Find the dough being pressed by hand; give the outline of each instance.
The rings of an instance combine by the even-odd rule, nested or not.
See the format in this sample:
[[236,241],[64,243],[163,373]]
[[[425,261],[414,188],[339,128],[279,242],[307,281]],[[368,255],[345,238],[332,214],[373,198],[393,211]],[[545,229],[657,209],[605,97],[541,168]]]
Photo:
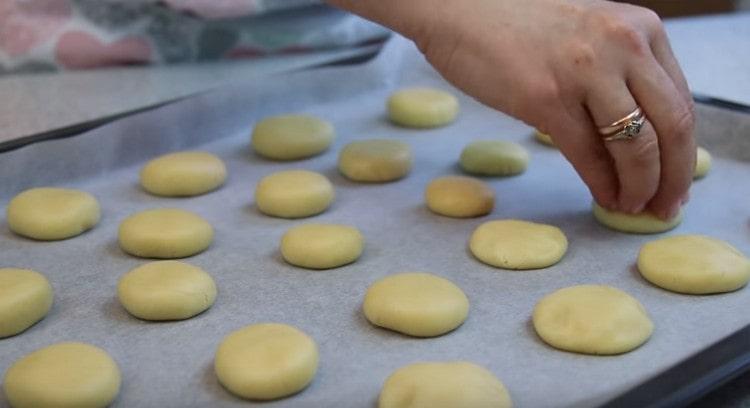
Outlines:
[[484,223],[475,230],[470,239],[470,249],[473,255],[481,261],[495,267],[518,270],[546,268],[559,262],[566,252],[568,245],[566,236],[559,228],[549,225],[517,220],[497,220]]
[[60,240],[76,236],[94,227],[100,221],[100,206],[95,197],[88,193],[79,190],[56,188],[42,187],[27,190],[15,196],[7,206],[7,222],[12,231],[23,236],[39,240]]
[[443,176],[435,179],[429,183],[425,191],[425,198],[426,204],[430,210],[438,214],[450,217],[462,218],[483,216],[491,212],[494,206],[494,192],[488,185],[479,179],[463,176]]
[[543,133],[538,130],[535,130],[534,135],[536,140],[541,143],[548,146],[552,147],[556,147],[550,135]]
[[460,164],[463,170],[468,173],[487,176],[507,176],[516,175],[524,172],[528,166],[529,158],[528,152],[520,145],[513,142],[498,140],[482,140],[472,142],[463,149],[460,158]]
[[119,244],[124,251],[135,256],[146,258],[161,258],[166,259],[187,257],[202,252],[211,244],[213,237],[213,229],[207,221],[194,213],[180,209],[170,208],[162,208],[143,211],[130,216],[121,223],[119,230]]
[[409,145],[401,141],[385,139],[371,139],[348,143],[339,153],[338,164],[339,171],[350,180],[366,182],[386,182],[400,179],[408,174],[412,165],[412,155]]
[[325,269],[334,268],[354,262],[361,254],[363,250],[364,240],[360,232],[355,228],[347,225],[327,224],[305,224],[290,229],[283,235],[280,247],[283,258],[290,264],[311,269]]
[[430,128],[444,126],[454,121],[459,111],[458,100],[452,95],[444,91],[432,88],[415,87],[400,90],[392,94],[388,100],[387,106],[390,119],[395,124],[406,127],[419,128]]
[[327,209],[333,201],[335,196],[333,185],[326,177],[319,173],[302,170],[288,170],[271,174],[260,180],[255,191],[255,199],[259,210],[264,214],[284,218],[300,218],[312,216],[321,213]]
[[3,384],[4,390],[10,404],[15,408],[52,408],[65,407],[88,408],[103,408],[111,404],[119,393],[121,381],[120,371],[116,363],[104,350],[88,344],[72,342],[54,344],[31,353],[16,361],[6,372]]
[[246,399],[267,400],[285,397],[301,391],[312,381],[318,366],[318,349],[313,339],[298,329],[289,325],[274,323],[262,323],[248,326],[233,332],[224,338],[218,348],[215,358],[215,371],[221,384],[235,395]]
[[47,279],[40,273],[30,270],[11,268],[0,268],[0,338],[11,336],[21,333],[46,316],[53,304],[53,290]]
[[297,160],[317,155],[328,149],[335,137],[334,127],[328,122],[313,116],[298,114],[289,114],[266,118],[256,124],[252,134],[251,143],[256,153],[267,158],[277,160]]
[[123,275],[118,284],[117,292],[119,301],[130,314],[145,320],[181,320],[189,318],[203,312],[213,305],[217,292],[216,286],[211,276],[198,267],[180,261],[158,261],[148,263],[134,269]]
[[584,354],[607,355],[620,354],[633,350],[647,341],[653,330],[653,324],[643,306],[633,297],[619,289],[602,285],[580,285],[561,289],[546,296],[535,306],[533,313],[533,325],[538,335],[548,344],[559,349]]
[[664,221],[649,213],[631,214],[610,211],[600,206],[594,202],[592,206],[594,216],[598,222],[607,227],[614,230],[627,233],[640,234],[648,234],[659,233],[671,230],[681,223],[683,215],[681,210],[675,217],[670,220]]
[[511,408],[512,404],[510,396],[503,383],[498,380],[493,374],[481,366],[468,362],[456,361],[458,362],[428,362],[411,364],[398,369],[388,377],[382,388],[378,403],[378,408],[454,407],[459,408]]
[[211,153],[195,151],[170,153],[149,161],[140,172],[140,181],[143,188],[150,193],[160,196],[175,197],[183,197],[200,195],[214,190],[221,186],[226,180],[227,172],[225,165],[221,159]]
[[746,285],[750,279],[750,260],[735,248],[724,241],[700,235],[680,235],[649,242],[641,248],[637,263],[639,271],[644,278],[655,285],[671,291],[689,294],[710,294],[734,291]]
[[404,273],[388,276],[372,284],[367,290],[363,305],[364,314],[372,324],[409,335],[420,337],[430,337],[442,335],[455,329],[465,321],[469,310],[469,302],[463,291],[449,280],[427,273],[414,272],[416,273]]
[[703,177],[710,171],[712,162],[712,158],[710,154],[707,150],[702,147],[697,147],[696,160],[696,166],[694,172],[694,179],[698,179]]

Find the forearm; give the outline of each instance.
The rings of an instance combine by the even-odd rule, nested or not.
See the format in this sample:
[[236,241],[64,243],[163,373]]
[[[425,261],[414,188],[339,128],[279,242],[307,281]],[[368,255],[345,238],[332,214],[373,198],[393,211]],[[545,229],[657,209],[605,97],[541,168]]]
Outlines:
[[442,12],[449,1],[442,0],[325,0],[328,4],[348,11],[387,27],[415,41],[425,36],[425,32],[434,25],[436,21],[440,21]]

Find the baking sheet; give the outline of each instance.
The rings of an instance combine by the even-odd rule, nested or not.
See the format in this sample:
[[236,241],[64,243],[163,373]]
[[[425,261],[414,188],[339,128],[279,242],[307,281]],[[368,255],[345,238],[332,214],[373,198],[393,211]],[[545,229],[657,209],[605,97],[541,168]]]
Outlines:
[[[749,323],[750,295],[747,290],[716,296],[688,296],[666,292],[645,282],[633,267],[639,246],[658,237],[617,234],[598,225],[590,214],[590,194],[558,152],[533,142],[528,127],[460,95],[462,112],[455,125],[425,132],[394,127],[385,121],[384,100],[397,86],[422,85],[451,89],[423,60],[410,43],[396,37],[375,60],[363,66],[330,68],[290,74],[217,91],[123,119],[76,137],[40,143],[0,154],[0,206],[25,187],[52,185],[84,189],[95,194],[103,206],[103,219],[95,229],[77,238],[55,242],[35,242],[11,234],[3,217],[0,229],[0,265],[30,268],[46,274],[55,289],[55,302],[49,316],[23,334],[0,341],[0,371],[5,371],[13,361],[36,349],[60,341],[85,341],[106,349],[122,367],[123,385],[115,407],[293,406],[298,407],[374,407],[383,380],[398,367],[417,361],[469,360],[486,366],[506,384],[517,407],[584,407],[599,405]],[[147,261],[126,255],[116,245],[118,223],[133,212],[156,207],[178,207],[194,211],[213,223],[216,235],[212,248],[187,260],[211,273],[220,291],[215,304],[208,312],[187,321],[154,323],[133,318],[116,302],[115,290],[119,276]],[[558,288],[583,283],[609,284],[631,293],[645,305],[655,324],[654,336],[641,348],[621,356],[601,357],[580,355],[554,350],[536,338],[529,317],[537,300]],[[320,347],[320,368],[310,387],[294,397],[266,403],[247,402],[231,396],[216,380],[212,367],[214,350],[226,334],[245,325],[271,321],[295,325],[314,337]],[[694,185],[683,224],[668,234],[704,233],[730,242],[750,254],[749,117],[704,107],[701,111],[700,138],[716,157],[711,174]],[[465,291],[472,305],[468,320],[449,335],[430,339],[412,338],[369,325],[360,311],[366,286],[381,277],[403,271],[428,271],[451,279]],[[463,221],[431,214],[423,205],[423,187],[436,176],[460,173],[455,162],[467,141],[486,138],[514,139],[531,151],[529,171],[516,178],[486,178],[497,194],[496,209],[488,216]],[[480,223],[497,218],[518,218],[554,224],[566,231],[571,248],[560,264],[538,271],[503,271],[475,261],[467,251],[468,236]],[[209,195],[183,199],[156,198],[138,188],[138,169],[147,159],[164,152],[199,147],[222,156],[231,174],[225,187]],[[253,155],[249,148],[249,131],[258,118],[293,110],[321,116],[334,122],[338,135],[333,147],[321,156],[297,162],[271,162]],[[335,222],[356,225],[366,237],[365,253],[357,263],[329,271],[310,271],[284,264],[278,252],[278,241],[286,228],[308,222]],[[260,177],[293,167],[324,172],[336,186],[337,200],[327,212],[305,220],[285,220],[263,216],[253,205],[253,189]],[[336,173],[336,152],[349,141],[375,137],[395,138],[411,144],[415,157],[412,175],[390,184],[355,184]],[[8,405],[0,392],[0,406]]]

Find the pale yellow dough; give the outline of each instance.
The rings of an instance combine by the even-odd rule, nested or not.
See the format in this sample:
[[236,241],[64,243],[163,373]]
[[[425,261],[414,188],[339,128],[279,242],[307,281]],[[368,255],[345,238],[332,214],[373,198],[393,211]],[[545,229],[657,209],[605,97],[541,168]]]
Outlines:
[[5,395],[13,408],[103,408],[112,403],[119,393],[121,381],[120,371],[116,363],[104,350],[88,344],[71,342],[73,343],[58,343],[33,352],[16,361],[6,372],[3,384]]
[[470,239],[470,249],[474,256],[484,263],[500,268],[521,270],[546,268],[559,262],[567,251],[568,243],[566,236],[559,228],[549,225],[517,220],[497,220],[484,223],[475,230]]
[[317,369],[319,359],[317,346],[313,339],[298,329],[289,325],[274,323],[262,323],[248,326],[233,332],[224,338],[218,348],[215,358],[215,371],[221,384],[235,395],[246,399],[267,400],[285,397],[301,391],[312,381]]
[[458,100],[452,95],[439,89],[417,87],[402,89],[392,94],[388,100],[387,106],[390,119],[395,124],[407,127],[420,128],[430,128],[444,126],[454,121],[459,111]]
[[379,397],[378,408],[436,408],[441,407],[464,408],[512,408],[511,398],[504,384],[495,377],[491,372],[480,366],[469,362],[456,361],[458,362],[432,362],[416,363],[405,366],[397,370],[388,377],[384,384]]
[[543,133],[538,130],[535,130],[534,135],[536,140],[541,143],[548,146],[552,147],[556,147],[553,140],[552,139],[548,134]]
[[334,188],[330,181],[323,175],[315,172],[300,170],[290,170],[274,173],[263,178],[256,186],[255,195],[256,204],[261,212],[268,215],[284,218],[300,218],[307,217],[321,213],[327,209],[335,198]]
[[738,250],[724,241],[700,235],[682,235],[665,238],[647,243],[641,248],[638,258],[638,269],[643,277],[655,285],[671,291],[689,294],[710,294],[734,291],[746,285],[750,279],[750,260]]
[[594,216],[598,222],[611,229],[626,233],[641,234],[648,234],[659,233],[671,230],[681,223],[683,215],[682,210],[671,220],[664,221],[649,213],[631,214],[610,211],[603,208],[594,202],[592,206]]
[[30,270],[11,268],[0,268],[0,338],[11,336],[21,333],[46,316],[53,304],[53,290],[47,279],[40,273]]
[[313,269],[325,269],[334,268],[354,262],[363,252],[364,240],[358,229],[347,225],[327,224],[306,224],[289,229],[282,237],[280,248],[283,258],[292,265]]
[[364,314],[372,324],[409,335],[420,337],[430,337],[442,335],[455,329],[463,323],[467,317],[469,309],[469,302],[463,291],[449,280],[427,273],[414,272],[416,273],[404,273],[388,276],[372,284],[367,290],[363,305]]
[[178,258],[187,257],[204,251],[211,243],[213,239],[213,229],[207,221],[192,212],[171,208],[162,208],[143,211],[130,216],[121,223],[119,230],[119,245],[126,252],[133,255],[146,258]]
[[491,212],[494,206],[494,192],[489,185],[478,179],[464,176],[445,176],[433,180],[428,185],[425,191],[425,198],[426,204],[430,210],[438,214],[450,217],[462,218],[483,216]]
[[526,170],[529,160],[529,153],[520,145],[513,142],[498,140],[481,140],[472,142],[463,149],[460,158],[460,164],[463,170],[468,173],[487,176],[510,176],[522,173]]
[[712,163],[712,158],[709,152],[705,149],[701,147],[697,147],[696,160],[696,166],[694,172],[694,179],[698,179],[703,177],[710,171]]
[[140,175],[140,181],[143,188],[150,193],[161,196],[176,197],[194,196],[204,194],[220,187],[226,181],[227,171],[225,165],[221,159],[211,153],[194,151],[167,154],[149,161],[142,169]]
[[328,122],[313,116],[298,114],[289,114],[267,118],[257,123],[252,134],[251,143],[256,153],[267,158],[278,160],[298,160],[319,154],[328,149],[335,137],[334,127]]
[[338,164],[339,171],[345,176],[353,181],[372,182],[386,182],[395,180],[405,177],[410,171],[412,164],[412,155],[409,145],[401,141],[384,139],[371,139],[348,143],[339,153]]
[[564,288],[545,296],[536,306],[533,312],[533,325],[538,335],[548,344],[559,349],[578,353],[600,355],[609,355],[625,353],[634,349],[646,342],[651,335],[654,326],[645,309],[637,300],[625,292],[612,287],[601,285],[581,285]]
[[7,222],[12,231],[23,236],[39,240],[60,240],[76,236],[94,227],[100,221],[100,206],[95,197],[88,193],[79,190],[56,188],[42,187],[27,190],[15,196],[7,206]]
[[118,284],[117,292],[119,301],[130,314],[145,320],[180,320],[192,317],[206,310],[212,306],[216,298],[217,290],[214,282],[210,275],[198,267],[180,261],[159,261],[148,263],[134,269],[123,275]]

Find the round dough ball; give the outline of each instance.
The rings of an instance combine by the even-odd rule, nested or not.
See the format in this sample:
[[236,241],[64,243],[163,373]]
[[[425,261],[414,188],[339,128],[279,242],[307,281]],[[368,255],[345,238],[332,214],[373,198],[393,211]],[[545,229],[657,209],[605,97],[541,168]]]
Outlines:
[[703,177],[710,171],[712,162],[712,158],[709,152],[705,149],[698,146],[696,156],[696,166],[694,172],[694,179],[698,179]]
[[459,218],[476,217],[490,213],[494,206],[494,192],[487,184],[480,180],[464,176],[446,176],[435,179],[429,183],[425,191],[425,198],[428,208],[435,213],[446,216]]
[[485,408],[510,408],[512,404],[510,396],[504,385],[491,372],[480,366],[472,363],[459,361],[457,362],[434,362],[416,363],[402,367],[390,375],[383,386],[378,403],[378,408],[450,407]]
[[368,139],[370,140],[357,141],[349,143],[341,150],[338,160],[338,167],[340,172],[349,179],[356,181],[369,182],[386,182],[395,180],[405,177],[410,171],[412,164],[412,155],[409,145],[401,141],[384,139]]
[[60,240],[76,236],[94,227],[100,221],[100,206],[95,197],[88,193],[79,190],[43,187],[29,189],[15,196],[7,206],[7,221],[11,230],[20,235],[39,240]]
[[144,320],[183,320],[194,316],[206,310],[212,306],[216,298],[217,290],[214,282],[211,276],[198,267],[180,261],[159,261],[146,264],[136,268],[123,275],[118,284],[118,297],[120,302],[129,313]]
[[140,181],[143,188],[150,193],[161,196],[174,197],[181,197],[201,195],[216,189],[226,181],[227,171],[225,165],[221,159],[211,153],[194,151],[188,152],[180,152],[163,155],[148,162],[142,169],[140,175]]
[[404,273],[388,276],[372,284],[366,292],[363,307],[365,316],[372,324],[409,335],[420,337],[430,337],[442,335],[455,329],[463,323],[467,317],[469,309],[469,302],[463,291],[449,280],[427,273]]
[[594,202],[592,207],[594,216],[598,222],[607,227],[614,230],[627,233],[640,234],[646,234],[659,233],[671,230],[681,223],[683,215],[681,210],[675,217],[668,221],[664,221],[649,213],[631,214],[610,211],[600,206]]
[[40,273],[30,270],[11,268],[0,268],[0,338],[11,336],[21,333],[46,316],[53,304],[53,290],[47,279]]
[[102,349],[85,343],[70,342],[54,344],[31,353],[16,361],[6,372],[3,385],[4,390],[10,404],[15,408],[57,408],[62,407],[89,408],[106,407],[115,399],[120,390],[121,378],[120,371],[115,361]]
[[528,152],[520,145],[513,142],[497,140],[483,140],[472,142],[463,149],[460,158],[460,164],[463,170],[468,173],[489,176],[507,176],[516,175],[524,172],[528,166],[529,158]]
[[430,88],[422,88],[416,87],[399,90],[391,95],[387,104],[390,120],[397,125],[415,128],[430,128],[444,126],[454,121],[459,111],[458,101],[453,95],[441,90]]
[[548,344],[559,349],[584,354],[607,355],[620,354],[633,350],[647,341],[653,330],[653,324],[643,306],[634,298],[625,292],[612,287],[601,285],[580,285],[561,289],[546,296],[537,304],[533,312],[533,325],[538,335]]
[[143,211],[130,216],[123,221],[119,228],[119,245],[126,252],[133,255],[146,258],[178,258],[187,257],[204,251],[211,243],[213,239],[213,229],[207,221],[195,214],[185,210],[170,208],[162,208]]
[[473,255],[481,261],[492,266],[507,269],[521,270],[546,268],[559,262],[567,251],[568,243],[566,236],[559,228],[549,225],[517,220],[497,220],[487,222],[479,226],[473,233],[470,239],[470,249]]
[[536,140],[541,143],[548,146],[553,147],[555,147],[554,141],[552,139],[550,135],[543,133],[538,130],[535,130],[534,135]]
[[221,384],[237,396],[248,399],[267,400],[289,396],[303,390],[312,380],[317,370],[318,362],[318,349],[313,339],[298,329],[289,325],[274,323],[264,323],[247,326],[226,336],[220,344],[215,357],[215,371]]
[[655,285],[671,291],[689,294],[709,294],[733,291],[745,286],[750,279],[750,260],[732,246],[723,241],[700,235],[680,235],[666,238],[647,243],[641,248],[637,263],[639,271],[644,278]]
[[334,128],[330,123],[310,115],[290,114],[266,118],[256,124],[251,137],[251,144],[256,153],[267,158],[277,160],[297,160],[317,155],[328,149],[335,137]]
[[337,267],[351,263],[358,259],[363,250],[364,240],[359,230],[351,226],[331,224],[306,224],[289,229],[282,238],[280,247],[283,258],[290,264],[311,269],[327,269]]
[[256,187],[255,198],[258,208],[263,214],[284,218],[300,218],[307,217],[321,213],[327,209],[333,201],[335,196],[333,185],[326,177],[319,173],[302,170],[290,170],[274,173],[263,178]]

